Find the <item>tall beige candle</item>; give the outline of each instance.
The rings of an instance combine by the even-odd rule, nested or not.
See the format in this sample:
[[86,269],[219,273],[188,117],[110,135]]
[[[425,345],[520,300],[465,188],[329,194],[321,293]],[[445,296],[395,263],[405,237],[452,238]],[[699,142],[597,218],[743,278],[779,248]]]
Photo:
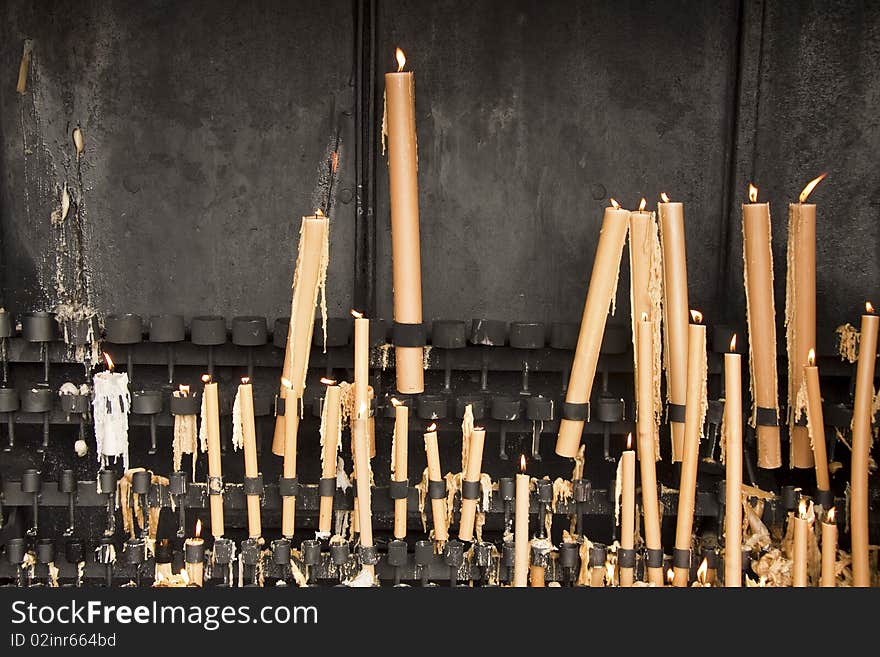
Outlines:
[[794,468],[809,468],[814,466],[814,456],[808,428],[797,424],[798,419],[804,415],[806,401],[803,385],[802,369],[807,363],[809,351],[816,345],[816,205],[806,203],[807,198],[815,187],[828,174],[823,174],[806,185],[799,197],[799,202],[789,205],[786,293],[786,315],[788,366],[788,398],[790,438],[790,465]]
[[[322,383],[327,385],[322,411],[323,446],[321,451],[322,461],[322,478],[335,481],[337,474],[337,455],[341,432],[340,411],[341,390],[334,380],[322,379]],[[332,529],[333,503],[333,494],[320,496],[318,534],[329,536]]]
[[[664,360],[666,369],[667,397],[670,405],[683,407],[686,400],[687,376],[688,293],[683,203],[669,201],[669,197],[663,192],[658,208],[660,238],[663,255],[663,330],[665,346]],[[673,462],[681,461],[683,449],[684,422],[670,420],[670,426]]]
[[[759,467],[769,469],[781,467],[781,449],[778,419],[776,332],[773,280],[773,268],[769,203],[757,203],[757,188],[750,184],[749,191],[750,203],[742,205],[744,264],[744,276],[749,334],[749,353],[751,373],[751,384],[757,435]],[[777,425],[761,424],[757,415],[775,415]]]
[[[422,320],[422,301],[417,170],[418,166],[415,116],[414,77],[412,72],[403,70],[406,59],[399,47],[396,53],[399,71],[385,73],[385,124],[383,128],[387,142],[391,207],[391,222],[393,281],[393,306],[395,322],[406,324],[420,324]],[[395,347],[397,389],[402,393],[420,393],[424,391],[423,347]]]
[[[529,516],[530,494],[530,476],[522,472],[516,475],[515,484],[514,550],[514,570],[513,587],[524,587],[528,586],[529,564]],[[521,456],[521,470],[525,470],[525,457]]]
[[[468,452],[467,466],[463,476],[463,482],[467,482],[478,487],[481,475],[482,460],[485,437],[485,429],[476,426],[470,434]],[[474,528],[478,499],[466,499],[462,495],[459,532],[459,539],[463,541],[473,541]]]
[[[622,452],[620,465],[622,482],[620,508],[620,548],[630,550],[634,549],[635,522],[635,453],[632,449],[632,434],[628,434],[627,449]],[[629,587],[633,585],[634,567],[620,567],[619,572],[619,586],[624,587]]]
[[806,500],[802,498],[799,505],[797,514],[793,516],[794,528],[792,563],[792,587],[804,587],[808,586],[807,565],[808,545],[807,541],[809,528],[809,524],[806,515],[807,511]]
[[[365,547],[373,547],[371,503],[371,486],[369,462],[369,449],[366,423],[367,419],[368,407],[360,406],[352,423],[352,435],[355,446],[354,466],[356,478],[358,527],[360,544]],[[371,573],[375,572],[373,565],[364,565],[364,569]]]
[[[258,476],[259,472],[256,448],[256,438],[253,393],[253,387],[248,377],[243,377],[239,389],[240,409],[242,429],[245,477],[254,478]],[[258,539],[261,537],[261,512],[259,495],[247,495],[248,538]]]
[[[590,398],[606,323],[606,319],[616,291],[621,258],[628,227],[629,212],[620,208],[612,198],[612,206],[605,209],[602,227],[598,243],[565,400],[566,404],[580,405],[587,404]],[[585,420],[562,417],[556,445],[556,453],[562,456],[573,458],[577,455]]]
[[[655,455],[656,438],[658,429],[655,423],[653,413],[643,414],[639,413],[637,423],[638,444],[645,537],[645,544],[648,549],[662,552],[661,533]],[[653,342],[653,328],[649,329],[645,328],[639,330],[638,347],[641,359],[645,362],[652,358]],[[651,372],[643,370],[639,376],[638,385],[641,398],[646,398],[651,395],[654,389]],[[656,586],[663,586],[664,582],[662,564],[658,567],[646,567],[648,581]],[[651,324],[651,320],[643,316],[642,324]]]
[[[395,409],[395,421],[393,439],[393,465],[392,480],[398,482],[408,482],[408,446],[409,424],[409,407],[395,399],[391,399]],[[399,539],[405,539],[407,531],[408,499],[404,497],[394,501],[394,538]]]
[[[290,320],[281,378],[291,381],[293,399],[287,400],[288,388],[282,384],[279,390],[279,397],[285,400],[285,411],[290,410],[296,413],[298,402],[303,393],[311,348],[314,320],[319,291],[325,278],[329,251],[329,219],[318,211],[316,215],[303,217],[300,231],[298,255],[294,273]],[[276,419],[272,450],[276,455],[283,456],[285,422],[283,416]]]
[[830,479],[826,443],[819,374],[814,350],[810,349],[808,353],[807,364],[803,369],[803,378],[805,379],[807,404],[806,405],[808,422],[809,438],[812,444],[817,482],[817,490],[822,491],[830,491]]
[[852,440],[850,514],[850,525],[852,549],[853,586],[870,587],[869,546],[868,520],[869,516],[869,465],[872,440],[872,405],[874,393],[874,374],[877,349],[879,319],[870,303],[866,303],[866,314],[862,316],[852,426]]
[[[285,412],[284,451],[282,469],[283,477],[287,479],[296,478],[297,460],[297,438],[299,422],[299,412],[290,413]],[[282,535],[287,538],[292,538],[295,532],[295,518],[296,496],[282,496]],[[288,380],[282,383],[288,387],[288,399],[294,399],[295,395]]]
[[736,334],[730,343],[730,353],[724,354],[725,396],[724,414],[725,442],[725,522],[724,555],[725,573],[724,584],[728,587],[740,587],[742,583],[742,447],[742,399],[741,356],[736,352]]
[[[439,456],[438,439],[436,431],[436,424],[431,424],[424,434],[424,438],[427,460],[428,480],[438,482],[443,480]],[[431,502],[434,530],[434,540],[442,542],[448,540],[447,513],[447,505],[445,496],[441,498],[431,498]]]
[[[222,482],[222,473],[220,443],[218,384],[212,381],[210,375],[204,375],[202,379],[204,383],[205,422],[207,420],[207,430],[208,472],[209,480],[216,478]],[[216,538],[221,538],[224,532],[223,494],[210,494],[209,499],[212,535]]]
[[822,523],[821,538],[821,570],[820,587],[837,587],[836,564],[838,531],[835,519],[835,510],[833,506],[832,508],[828,510]]
[[[700,441],[704,415],[703,403],[706,387],[706,327],[699,323],[693,323],[689,325],[688,348],[688,384],[686,402],[684,451],[681,468],[675,542],[675,549],[690,551],[691,547]],[[683,587],[688,585],[689,568],[674,565],[674,586]],[[694,310],[692,314],[695,322],[702,322],[702,315]]]

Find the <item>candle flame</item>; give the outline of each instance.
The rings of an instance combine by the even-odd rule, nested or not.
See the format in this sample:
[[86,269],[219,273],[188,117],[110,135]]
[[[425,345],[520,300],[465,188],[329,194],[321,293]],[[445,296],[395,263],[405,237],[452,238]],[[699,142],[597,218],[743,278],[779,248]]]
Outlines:
[[336,385],[336,381],[337,380],[329,378],[323,377],[320,379],[320,383],[325,384],[323,385],[331,386]]
[[646,312],[642,312],[641,317],[641,321],[646,322],[644,321],[648,321],[648,313]]
[[290,389],[292,388],[292,382],[288,379],[284,377],[281,378],[281,383],[285,388]]
[[196,523],[195,528],[195,538],[199,538],[201,533],[202,527],[201,519],[199,518]]
[[244,385],[249,385],[251,381],[250,382],[250,377],[249,377],[246,376],[241,378],[241,384]]
[[188,396],[190,392],[190,386],[188,385],[180,384],[178,390],[179,394],[183,396]]
[[697,580],[701,585],[705,585],[707,580],[708,568],[708,559],[704,557],[697,571]]
[[672,585],[674,578],[674,571],[671,567],[667,571],[667,581],[669,585]]
[[644,210],[647,204],[646,198],[642,197],[639,204],[639,210],[640,212]]
[[406,57],[404,52],[401,48],[397,47],[395,52],[395,56],[397,61],[398,67],[398,72],[402,72],[405,66],[406,61]]
[[798,509],[798,513],[800,518],[805,519],[807,512],[807,499],[802,497],[799,502]]
[[835,507],[831,507],[826,514],[826,520],[829,524],[833,524],[835,521],[836,510]]
[[693,323],[701,324],[703,320],[703,315],[700,311],[691,309],[690,312]]
[[627,440],[626,447],[627,451],[632,449],[632,434],[630,431],[627,436]]
[[520,463],[520,469],[522,473],[525,473],[526,469],[526,459],[524,454],[521,454]]
[[808,356],[807,361],[809,366],[814,366],[816,361],[816,357],[815,350],[811,348],[808,353]]
[[437,424],[432,422],[426,429],[426,433],[432,433],[436,432],[437,428]]
[[611,206],[615,209],[619,209],[620,207],[618,203],[614,198],[610,198],[610,202]]
[[731,353],[735,353],[736,351],[737,339],[737,335],[734,333],[732,337],[730,342],[729,349]]
[[207,384],[212,382],[212,377],[211,375],[206,373],[202,375],[201,379],[203,383]]
[[363,318],[363,314],[356,310],[355,309],[351,309],[350,313],[355,319],[359,319]]
[[827,172],[821,174],[806,185],[802,191],[799,196],[799,203],[805,203],[808,197],[820,182],[828,176]]
[[317,208],[315,212],[315,216],[318,217],[324,217],[324,214],[321,208]]
[[758,188],[751,183],[749,183],[748,192],[748,197],[750,202],[753,203],[757,202]]
[[670,202],[670,199],[666,192],[661,192],[660,196],[663,202],[666,203]]
[[871,302],[870,301],[866,301],[865,305],[865,309],[868,314],[874,314],[874,308]]
[[105,361],[108,371],[113,371],[115,365],[109,353],[105,352],[101,352]]
[[395,408],[400,406],[404,404],[402,402],[396,398],[392,397],[390,400],[392,404]]

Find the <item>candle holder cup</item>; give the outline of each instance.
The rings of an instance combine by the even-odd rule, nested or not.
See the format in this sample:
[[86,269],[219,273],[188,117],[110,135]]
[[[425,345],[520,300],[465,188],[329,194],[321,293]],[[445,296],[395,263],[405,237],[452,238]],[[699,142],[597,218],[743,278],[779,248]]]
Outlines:
[[415,543],[414,554],[414,560],[418,568],[422,587],[430,586],[430,566],[434,559],[434,544],[430,541],[424,540],[420,540]]
[[27,341],[33,343],[39,343],[41,356],[44,367],[44,375],[43,382],[48,385],[50,368],[49,344],[58,338],[58,326],[55,313],[43,311],[37,311],[24,314],[21,319],[22,327],[22,337]]
[[74,470],[70,469],[66,469],[61,472],[59,479],[58,486],[60,492],[68,495],[68,526],[64,533],[65,537],[73,534],[75,521],[75,510],[77,491],[77,482]]
[[422,394],[417,397],[416,407],[417,415],[421,420],[441,420],[446,418],[448,413],[448,398],[442,395],[426,394]]
[[555,415],[554,411],[555,407],[554,400],[540,395],[528,397],[526,404],[526,416],[532,423],[532,437],[531,454],[533,459],[538,461],[542,460],[540,452],[540,446],[542,430],[544,422],[551,422],[555,419]]
[[504,346],[507,340],[508,325],[505,321],[486,319],[472,319],[471,330],[469,338],[470,343],[481,347],[481,391],[488,391],[489,358],[490,348]]
[[506,461],[509,457],[507,452],[506,437],[508,427],[508,423],[515,421],[519,418],[521,411],[521,399],[518,397],[504,396],[494,396],[491,401],[490,413],[491,418],[499,422],[499,458]]
[[464,544],[460,541],[456,539],[451,539],[445,544],[443,556],[445,563],[449,569],[449,574],[450,586],[455,587],[458,585],[458,576],[459,570],[464,562]]
[[529,394],[529,374],[531,357],[533,352],[544,347],[546,343],[546,329],[544,324],[539,322],[514,322],[510,324],[509,337],[509,343],[512,348],[523,351],[521,378],[521,394]]
[[24,494],[31,494],[33,518],[32,526],[27,531],[28,536],[35,536],[38,534],[39,522],[39,500],[42,488],[42,482],[40,470],[32,469],[25,469],[21,476],[21,490]]
[[226,343],[227,335],[225,318],[213,315],[193,317],[190,324],[190,341],[195,345],[205,347],[207,352],[207,373],[213,376],[214,372],[214,348]]
[[461,395],[455,398],[454,405],[454,417],[457,419],[463,419],[468,405],[471,406],[472,413],[475,421],[482,420],[486,415],[486,400],[484,396],[480,395]]
[[174,471],[169,476],[169,493],[173,498],[178,509],[178,528],[176,534],[178,538],[183,538],[185,535],[186,520],[185,515],[185,500],[187,489],[187,474],[182,471]]
[[15,413],[19,408],[19,395],[17,389],[10,387],[0,387],[0,413],[5,416],[7,427],[7,441],[2,451],[10,452],[15,446]]
[[431,327],[431,344],[433,349],[439,350],[443,354],[444,374],[444,391],[451,391],[452,362],[454,351],[465,348],[467,343],[467,327],[465,321],[455,320],[435,320]]
[[150,317],[149,340],[152,342],[166,345],[167,351],[168,383],[173,385],[175,364],[174,345],[185,340],[185,325],[183,316],[175,314],[163,314]]
[[41,445],[37,448],[37,452],[43,452],[48,448],[50,433],[50,414],[55,394],[48,386],[48,384],[43,383],[29,389],[24,390],[21,394],[21,411],[29,413],[38,413],[42,414],[43,438]]
[[401,581],[402,577],[401,573],[402,569],[406,564],[408,559],[407,544],[404,540],[391,540],[387,546],[386,563],[393,568],[394,586],[401,586]]
[[152,455],[157,453],[157,417],[162,409],[162,395],[161,391],[153,391],[139,390],[131,392],[131,413],[138,415],[145,415],[149,417],[150,433],[150,446],[147,452]]
[[105,319],[104,336],[105,341],[117,345],[124,346],[126,350],[126,371],[131,383],[134,378],[133,355],[133,346],[143,341],[143,320],[140,315],[128,313],[129,314],[116,314],[110,315]]
[[267,344],[268,338],[267,318],[260,316],[237,316],[232,319],[232,341],[235,346],[245,348],[247,361],[247,375],[252,381],[254,376],[254,348]]

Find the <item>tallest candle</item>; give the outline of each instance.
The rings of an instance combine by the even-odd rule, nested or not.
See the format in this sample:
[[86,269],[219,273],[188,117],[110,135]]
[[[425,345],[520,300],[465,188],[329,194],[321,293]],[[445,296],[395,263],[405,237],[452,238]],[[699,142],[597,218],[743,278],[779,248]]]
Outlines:
[[423,363],[424,337],[422,326],[422,302],[417,169],[417,144],[415,124],[414,77],[412,71],[402,71],[406,61],[403,51],[397,48],[398,72],[385,73],[385,116],[383,132],[387,140],[391,210],[394,334],[397,388],[401,393],[420,393],[424,391]]

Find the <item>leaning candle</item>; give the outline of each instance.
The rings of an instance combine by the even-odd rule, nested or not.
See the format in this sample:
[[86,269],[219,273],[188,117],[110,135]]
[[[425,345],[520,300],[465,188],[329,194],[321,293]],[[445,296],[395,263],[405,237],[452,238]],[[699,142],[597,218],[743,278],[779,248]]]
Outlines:
[[[256,438],[253,393],[253,387],[248,377],[243,377],[239,389],[239,398],[242,430],[245,478],[252,480],[257,480],[259,473],[256,449]],[[247,496],[248,538],[258,539],[261,537],[261,522],[260,493],[256,492]]]
[[790,204],[789,210],[786,291],[786,315],[788,366],[788,422],[790,430],[790,465],[794,468],[808,468],[813,466],[814,458],[808,427],[797,424],[804,414],[806,403],[802,370],[807,363],[809,352],[816,343],[816,205],[805,202],[815,186],[825,178],[827,174],[822,174],[806,185],[799,197],[799,202]]
[[679,492],[673,568],[674,572],[673,585],[679,587],[687,586],[690,564],[690,556],[699,454],[699,445],[705,410],[704,402],[707,380],[706,327],[701,324],[702,316],[698,311],[691,311],[694,322],[689,325],[688,344],[688,382],[686,402],[684,445]]
[[684,406],[686,398],[687,376],[688,294],[683,203],[670,201],[668,196],[663,192],[658,208],[660,240],[663,254],[663,321],[667,391],[673,462],[679,462],[682,457],[684,434]]
[[528,586],[529,564],[529,517],[530,495],[530,477],[525,472],[525,456],[521,455],[521,472],[516,475],[515,486],[514,554],[514,570],[513,587],[524,587]]
[[866,314],[862,316],[852,425],[851,492],[850,498],[853,586],[870,587],[868,518],[869,514],[868,485],[870,453],[872,441],[872,405],[874,393],[873,383],[877,348],[879,318],[874,313],[873,306],[866,302]]
[[806,404],[809,432],[808,437],[813,449],[817,484],[817,499],[827,498],[830,494],[830,480],[828,462],[826,450],[826,443],[819,375],[814,349],[808,349],[807,365],[803,369],[803,376],[806,386]]
[[632,449],[632,433],[627,436],[627,448],[622,452],[620,463],[621,490],[620,511],[620,549],[618,553],[619,577],[619,586],[624,587],[629,587],[633,585],[634,565],[635,504],[635,453]]
[[822,522],[821,537],[822,542],[821,547],[821,572],[820,587],[836,587],[837,583],[836,567],[836,563],[838,532],[835,520],[835,510],[833,506],[827,512]]
[[807,542],[809,527],[809,523],[807,517],[807,510],[806,499],[802,498],[800,501],[797,514],[793,517],[794,529],[792,564],[792,587],[806,587],[808,583],[807,570],[807,564],[808,546]]
[[[383,131],[387,140],[389,175],[393,278],[393,310],[395,323],[415,334],[420,334],[422,321],[422,299],[417,168],[418,169],[414,90],[414,74],[410,71],[403,71],[406,59],[402,50],[397,48],[398,71],[385,73],[385,118]],[[402,340],[403,330],[395,338],[395,361],[397,388],[401,393],[420,393],[424,391],[423,365],[424,339]],[[410,339],[419,335],[409,335]]]
[[405,539],[407,532],[408,497],[408,458],[409,408],[397,399],[392,398],[392,403],[395,409],[395,421],[392,444],[392,481],[397,483],[400,489],[400,496],[394,496],[394,538],[399,539]]
[[[658,430],[653,412],[638,414],[637,423],[638,446],[645,534],[645,542],[649,557],[646,564],[647,580],[657,586],[664,586],[662,563],[663,556],[655,458]],[[653,328],[644,327],[639,331],[638,342],[639,357],[644,362],[653,359]],[[649,398],[655,391],[652,379],[652,373],[646,369],[640,372],[637,384],[641,398]],[[642,324],[654,324],[651,320],[642,315]],[[653,408],[653,401],[648,407]]]
[[321,450],[322,478],[319,484],[320,503],[319,508],[319,521],[318,534],[329,538],[332,528],[333,501],[336,488],[337,466],[337,455],[341,431],[341,419],[340,408],[341,390],[334,380],[328,379],[321,379],[326,386],[326,392],[322,408],[321,425]]
[[431,502],[435,540],[442,542],[448,540],[446,489],[440,464],[436,423],[432,423],[424,434],[424,440],[427,460],[428,480],[428,492]]
[[[285,412],[298,413],[297,405],[305,387],[306,374],[311,348],[315,311],[319,292],[324,284],[329,256],[329,219],[318,210],[315,215],[303,217],[300,231],[298,255],[294,272],[290,319],[282,373],[282,378],[289,380],[294,396],[287,400],[288,388],[282,385],[279,391],[279,399],[284,399]],[[285,420],[279,415],[276,419],[272,450],[276,455],[283,455]]]
[[204,540],[201,536],[201,520],[197,519],[195,529],[195,536],[191,538],[186,539],[184,543],[184,549],[185,571],[190,585],[202,587],[203,585],[205,547]]
[[463,475],[461,495],[461,510],[459,532],[459,540],[472,542],[477,506],[480,495],[480,481],[482,465],[482,458],[485,439],[485,430],[481,427],[474,427],[470,433],[469,440],[467,464]]
[[[354,466],[356,478],[358,527],[360,545],[365,548],[373,548],[371,501],[371,476],[369,464],[369,450],[366,424],[367,422],[368,406],[362,405],[357,408],[355,416],[352,421],[352,437],[354,444]],[[362,567],[370,573],[374,573],[374,565],[366,564]]]
[[725,495],[725,532],[724,541],[725,587],[740,587],[742,582],[742,416],[741,356],[736,351],[736,334],[730,342],[730,352],[724,355],[725,396],[724,412],[725,444]]
[[577,454],[587,414],[589,400],[594,380],[607,317],[616,290],[622,252],[627,233],[629,212],[622,209],[612,198],[610,207],[605,208],[602,227],[599,238],[573,362],[569,379],[556,446],[556,453],[573,459]]
[[776,333],[773,282],[773,270],[769,203],[757,203],[757,188],[749,184],[749,203],[742,205],[744,274],[750,351],[751,381],[754,408],[753,421],[757,428],[758,464],[760,468],[777,468],[781,466],[781,454],[777,389]]
[[206,431],[208,459],[208,488],[211,522],[211,533],[216,538],[221,538],[224,533],[223,491],[220,440],[218,384],[212,380],[210,375],[202,375],[204,386],[203,396],[205,407],[205,416],[202,421],[207,423]]
[[[295,530],[295,518],[297,482],[296,478],[297,462],[297,437],[300,417],[298,412],[286,412],[284,416],[285,420],[283,460],[282,469],[282,516],[282,536],[289,539],[293,537]],[[282,385],[288,389],[288,399],[295,400],[296,396],[292,389],[292,382],[283,379]]]

